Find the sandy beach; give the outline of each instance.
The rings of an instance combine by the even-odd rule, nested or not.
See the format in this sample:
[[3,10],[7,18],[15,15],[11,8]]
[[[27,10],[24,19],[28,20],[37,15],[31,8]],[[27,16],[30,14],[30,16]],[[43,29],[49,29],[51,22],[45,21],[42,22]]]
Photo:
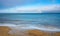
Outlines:
[[[23,36],[21,35],[26,36],[51,36],[51,34],[48,33],[50,32],[45,32],[38,30],[31,30],[25,31],[25,34],[19,35],[22,33],[20,31],[16,31],[16,33],[15,34],[11,34],[8,32],[12,29],[11,28],[4,26],[0,26],[0,36]],[[57,32],[52,35],[52,36],[60,36],[60,32]]]

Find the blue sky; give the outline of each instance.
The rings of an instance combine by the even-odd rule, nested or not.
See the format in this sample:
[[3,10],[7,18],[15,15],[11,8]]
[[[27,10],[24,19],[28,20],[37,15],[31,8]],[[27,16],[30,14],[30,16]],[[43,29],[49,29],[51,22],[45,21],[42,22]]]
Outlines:
[[[49,4],[47,5],[51,4],[60,4],[60,0],[0,0],[0,9],[4,8],[8,8],[16,6],[20,6],[31,5],[39,4],[44,5],[45,5]],[[53,3],[53,2],[54,2],[55,3]]]
[[34,6],[32,7],[37,8],[39,5],[39,7],[44,6],[49,6],[56,5],[60,5],[60,0],[0,0],[0,10],[1,10],[5,9],[3,10],[7,9],[8,10],[9,8],[9,11],[12,7],[14,9],[21,8],[23,6],[25,8],[29,7],[27,8]]

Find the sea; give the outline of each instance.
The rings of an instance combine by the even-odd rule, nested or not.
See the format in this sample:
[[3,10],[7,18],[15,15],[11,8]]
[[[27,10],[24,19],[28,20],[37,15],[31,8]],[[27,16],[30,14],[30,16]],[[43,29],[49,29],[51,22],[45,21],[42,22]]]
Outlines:
[[17,25],[18,24],[25,24],[38,25],[39,24],[45,26],[53,26],[60,29],[60,13],[0,13],[0,23],[12,23]]

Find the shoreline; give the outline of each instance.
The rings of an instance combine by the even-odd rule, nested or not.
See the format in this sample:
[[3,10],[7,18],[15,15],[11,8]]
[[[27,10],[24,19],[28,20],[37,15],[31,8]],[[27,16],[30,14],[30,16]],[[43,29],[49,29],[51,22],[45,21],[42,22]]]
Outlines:
[[[51,34],[48,32],[46,32],[38,30],[30,30],[26,31],[27,33],[21,35],[28,36],[35,36],[33,35],[40,36],[48,36],[52,35],[53,34]],[[7,32],[11,31],[11,28],[4,26],[0,26],[0,32],[1,30],[0,35],[1,36],[18,36],[19,35],[20,36],[21,32],[20,34],[20,31],[14,31],[17,33],[11,34]],[[60,36],[60,32],[55,32],[53,35],[53,36]]]
[[[39,25],[34,24],[36,25],[28,24],[15,24],[7,23],[1,24],[0,22],[0,26],[6,26],[12,29],[16,29],[20,30],[21,29],[26,30],[34,30],[35,29],[43,31],[52,32],[60,32],[60,29],[52,26],[46,26],[38,24]],[[20,28],[20,29],[19,29],[19,28]]]

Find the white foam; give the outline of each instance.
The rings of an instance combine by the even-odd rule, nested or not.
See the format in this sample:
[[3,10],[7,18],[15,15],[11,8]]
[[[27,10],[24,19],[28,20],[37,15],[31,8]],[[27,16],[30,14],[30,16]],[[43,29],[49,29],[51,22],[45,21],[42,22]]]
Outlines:
[[43,26],[34,25],[24,24],[25,25],[19,24],[20,25],[12,24],[0,24],[0,26],[8,26],[9,27],[13,30],[34,30],[34,29],[46,31],[55,32],[60,32],[60,29],[55,27],[51,27],[47,26],[49,27]]
[[7,23],[1,24],[0,22],[0,26],[15,26],[17,25]]

